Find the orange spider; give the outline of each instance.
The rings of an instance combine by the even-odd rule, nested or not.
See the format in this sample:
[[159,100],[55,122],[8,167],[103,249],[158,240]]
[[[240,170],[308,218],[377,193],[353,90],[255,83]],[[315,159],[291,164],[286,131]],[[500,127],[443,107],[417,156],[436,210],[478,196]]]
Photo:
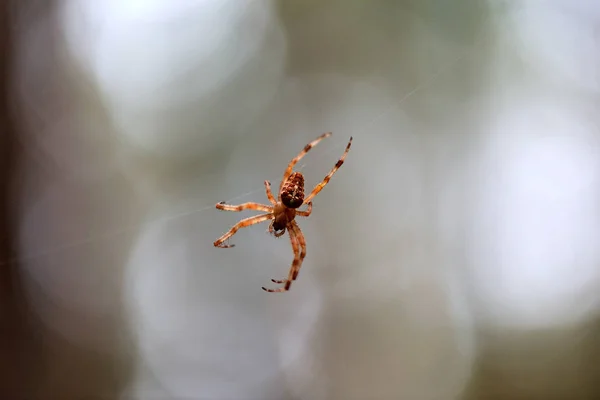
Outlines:
[[[284,292],[290,289],[292,282],[296,280],[301,266],[306,254],[306,244],[304,236],[300,228],[295,221],[296,216],[308,217],[312,210],[312,200],[327,184],[336,171],[341,167],[350,149],[352,141],[351,136],[343,154],[332,169],[319,184],[317,184],[308,197],[304,198],[304,176],[299,172],[292,172],[293,168],[306,154],[312,148],[325,138],[331,136],[332,132],[327,132],[305,146],[303,150],[294,158],[290,162],[285,171],[279,188],[278,199],[274,198],[269,180],[264,182],[267,197],[272,205],[265,205],[253,202],[244,203],[239,205],[228,205],[223,202],[216,204],[217,209],[227,211],[258,210],[266,213],[244,219],[235,224],[230,230],[214,242],[214,247],[227,248],[235,247],[233,244],[223,244],[240,229],[269,220],[272,220],[269,226],[269,232],[276,237],[282,236],[287,229],[289,234],[293,251],[294,257],[287,279],[279,280],[271,279],[272,282],[286,285],[276,289],[261,288],[268,292]],[[297,210],[302,204],[307,204],[307,209],[303,211]]]

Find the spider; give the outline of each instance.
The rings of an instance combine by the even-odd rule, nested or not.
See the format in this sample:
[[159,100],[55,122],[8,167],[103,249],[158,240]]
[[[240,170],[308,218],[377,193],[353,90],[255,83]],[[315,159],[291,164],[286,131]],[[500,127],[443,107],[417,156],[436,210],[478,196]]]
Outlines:
[[[270,181],[264,181],[267,197],[271,205],[249,202],[238,205],[229,205],[222,202],[215,205],[218,210],[239,212],[243,210],[258,210],[266,213],[241,220],[228,231],[214,242],[214,247],[227,248],[235,247],[233,244],[225,244],[239,229],[270,220],[269,233],[276,237],[280,237],[288,231],[294,255],[290,270],[286,279],[270,279],[277,284],[283,284],[283,287],[272,289],[261,287],[265,292],[285,292],[290,289],[292,282],[296,280],[301,266],[306,254],[306,242],[303,233],[295,220],[296,216],[308,217],[312,210],[312,200],[328,183],[333,175],[342,165],[350,149],[352,141],[351,137],[342,156],[331,170],[320,183],[316,185],[308,197],[304,198],[304,176],[299,172],[293,172],[294,166],[315,146],[322,140],[331,136],[331,131],[323,134],[305,146],[301,152],[290,161],[283,175],[279,188],[277,201],[273,196]],[[303,204],[308,204],[305,211],[298,210]]]

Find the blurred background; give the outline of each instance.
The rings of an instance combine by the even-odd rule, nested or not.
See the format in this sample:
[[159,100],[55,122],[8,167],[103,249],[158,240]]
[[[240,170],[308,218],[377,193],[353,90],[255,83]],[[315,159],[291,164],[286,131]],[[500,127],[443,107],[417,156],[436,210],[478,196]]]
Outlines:
[[[212,0],[128,1],[118,0],[12,0],[0,4],[0,208],[0,397],[15,399],[341,399],[600,399],[600,48],[600,5],[595,1],[369,0]],[[241,230],[232,238],[235,249],[215,249],[212,242],[248,213],[217,212],[215,203],[267,202],[262,181],[269,179],[276,188],[288,162],[309,142],[325,131],[334,132],[299,163],[310,190],[338,160],[350,136],[355,139],[345,164],[316,199],[311,217],[299,220],[309,250],[298,279],[287,294],[267,294],[260,287],[287,275],[293,256],[288,239],[268,236],[266,223]]]

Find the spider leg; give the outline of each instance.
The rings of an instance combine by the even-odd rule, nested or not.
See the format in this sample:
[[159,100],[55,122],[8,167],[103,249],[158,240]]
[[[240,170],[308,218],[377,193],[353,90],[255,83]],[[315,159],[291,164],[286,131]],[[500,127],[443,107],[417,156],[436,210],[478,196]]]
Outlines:
[[291,160],[286,169],[282,178],[279,189],[280,194],[284,183],[291,174],[294,166],[305,156],[308,151],[315,146],[322,140],[327,137],[331,136],[332,132],[326,132],[321,135],[317,138],[305,146],[301,152],[297,156]]
[[276,200],[273,195],[271,189],[271,184],[269,181],[265,180],[264,183],[266,190],[266,195],[271,204],[276,204]]
[[[295,236],[295,232],[292,232],[292,228],[290,225],[292,224],[288,225],[287,229],[290,235],[290,239],[292,242],[292,247],[294,251],[294,255],[296,258],[296,249],[293,242],[295,239],[297,243],[297,237]],[[276,279],[271,279],[272,282],[278,284],[282,284],[286,282],[288,280],[284,279],[280,279],[282,280]],[[283,234],[283,230],[281,234]],[[291,271],[290,269],[290,273],[291,275]]]
[[287,279],[281,280],[272,279],[272,282],[279,284],[285,284],[285,286],[277,289],[268,289],[263,286],[263,290],[270,292],[284,292],[289,290],[293,281],[297,278],[300,269],[306,254],[306,243],[303,235],[299,227],[294,220],[288,226],[288,230],[294,253],[294,258]]
[[350,149],[352,141],[352,137],[351,137],[342,156],[335,165],[332,169],[323,180],[323,181],[316,185],[310,195],[305,198],[304,203],[308,203],[327,185],[331,178],[335,173],[342,165]]
[[309,202],[306,211],[296,211],[296,216],[309,217],[312,211],[312,202]]
[[238,205],[229,205],[224,202],[221,202],[215,205],[218,210],[229,211],[239,212],[243,210],[254,210],[266,212],[270,214],[273,210],[272,206],[262,204],[253,202],[249,202]]
[[268,220],[273,218],[273,214],[269,213],[267,214],[263,214],[247,218],[240,221],[236,224],[226,233],[219,238],[214,242],[214,247],[226,248],[230,248],[236,245],[228,245],[222,244],[227,240],[235,234],[239,229],[260,223]]
[[294,220],[293,222],[292,222],[296,231],[297,239],[300,245],[301,250],[300,257],[300,262],[297,268],[294,272],[292,279],[294,281],[296,280],[300,270],[301,266],[306,255],[306,242],[303,233],[300,228]]

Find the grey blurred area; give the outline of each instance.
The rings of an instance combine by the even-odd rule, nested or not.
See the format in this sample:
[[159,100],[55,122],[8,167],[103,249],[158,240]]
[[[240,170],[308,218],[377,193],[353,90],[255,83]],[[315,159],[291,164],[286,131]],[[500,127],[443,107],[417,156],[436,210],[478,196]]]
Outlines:
[[[0,212],[0,397],[18,399],[434,399],[599,399],[600,226],[599,41],[600,5],[582,0],[568,2],[399,0],[352,1],[184,0],[137,2],[82,0],[22,0],[1,4]],[[232,239],[235,249],[214,249],[213,241],[248,213],[216,211],[215,203],[267,202],[262,183],[267,178],[276,188],[288,162],[310,141],[327,130],[334,133],[297,164],[310,190],[339,159],[350,136],[355,139],[345,163],[315,200],[311,217],[298,219],[309,249],[298,278],[288,293],[270,294],[260,289],[287,274],[293,257],[289,239],[268,236],[266,223],[240,230]]]

